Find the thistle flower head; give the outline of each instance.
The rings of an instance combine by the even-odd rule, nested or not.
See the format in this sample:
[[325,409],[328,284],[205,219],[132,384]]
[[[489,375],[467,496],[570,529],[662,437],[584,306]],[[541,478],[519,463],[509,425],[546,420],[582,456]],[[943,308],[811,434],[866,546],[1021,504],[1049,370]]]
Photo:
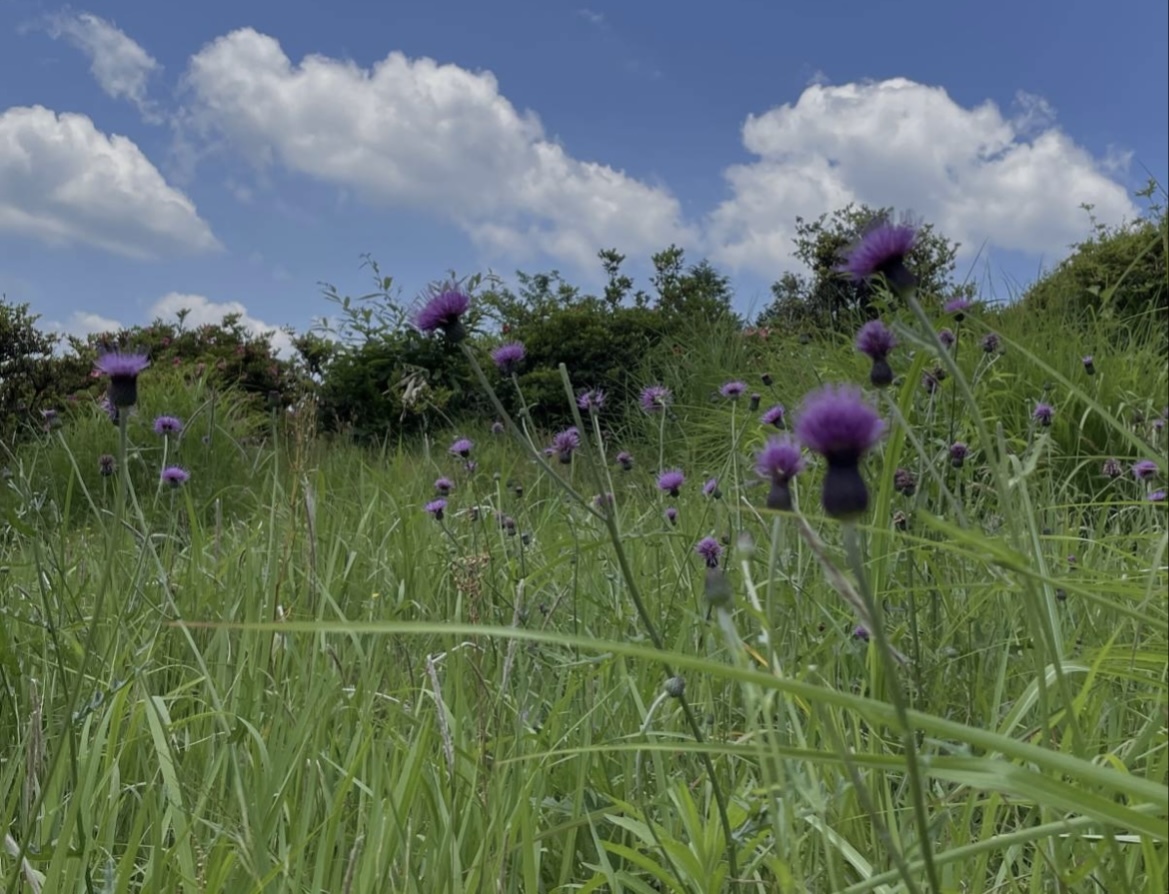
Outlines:
[[1167,492],[1163,489],[1159,489],[1149,493],[1146,499],[1151,502],[1165,502],[1167,498]]
[[705,482],[702,489],[704,495],[713,498],[719,498],[721,495],[721,491],[719,488],[717,478],[712,477]]
[[469,456],[474,446],[474,442],[466,438],[460,438],[453,442],[449,449],[451,455],[457,456],[465,459]]
[[599,389],[591,389],[581,392],[577,397],[577,405],[580,410],[592,413],[598,413],[603,407],[606,399],[606,395],[604,391]]
[[517,372],[525,356],[525,346],[520,342],[514,342],[506,343],[498,347],[491,353],[491,357],[497,368],[503,375],[509,376]]
[[965,318],[966,312],[970,310],[973,304],[969,299],[959,297],[946,302],[944,306],[944,311],[949,314],[953,315],[956,321],[960,322]]
[[1101,474],[1105,477],[1113,479],[1120,477],[1123,473],[1122,467],[1119,461],[1115,458],[1108,458],[1103,463],[1101,469]]
[[553,438],[550,450],[559,457],[560,462],[565,463],[571,462],[573,452],[580,447],[581,440],[578,429],[574,426],[558,433]]
[[672,401],[672,395],[669,389],[661,385],[650,385],[643,389],[640,396],[640,405],[644,412],[651,413],[661,411],[668,407]]
[[160,477],[161,482],[172,487],[176,488],[189,481],[189,473],[180,467],[176,466],[170,466],[162,470]]
[[1091,355],[1087,355],[1082,358],[1082,364],[1087,375],[1095,375],[1094,357]]
[[746,391],[747,386],[744,382],[735,380],[725,383],[720,388],[720,394],[725,398],[734,400],[740,397]]
[[859,239],[851,246],[839,268],[858,283],[878,274],[884,275],[890,286],[900,292],[914,286],[916,281],[905,265],[906,257],[915,245],[917,237],[916,227],[906,223],[899,225],[891,223],[887,218],[881,216],[867,226]]
[[893,482],[895,490],[904,496],[912,496],[916,493],[917,485],[916,477],[908,470],[903,468],[899,468],[895,470]]
[[708,568],[713,568],[718,566],[720,558],[723,552],[723,548],[719,542],[713,537],[704,537],[695,547],[695,552],[702,557],[705,563]]
[[993,354],[999,351],[1001,344],[1000,336],[994,332],[988,332],[981,338],[981,346],[983,351],[988,354]]
[[468,296],[454,288],[446,288],[429,298],[418,311],[415,318],[415,324],[420,331],[428,333],[441,330],[452,341],[458,341],[466,334],[461,319],[470,307],[470,300]]
[[672,525],[676,525],[678,516],[678,510],[674,507],[667,507],[664,511],[664,516]]
[[829,385],[808,395],[802,404],[795,428],[796,438],[811,450],[822,455],[831,462],[855,463],[878,442],[887,427],[875,411],[864,401],[859,390],[849,386],[833,386]]
[[618,465],[620,465],[623,471],[628,471],[632,470],[634,463],[632,455],[627,451],[622,451],[618,452],[615,458]]
[[969,454],[969,447],[963,442],[957,441],[952,443],[949,449],[949,455],[952,465],[956,468],[962,467]]
[[448,504],[445,499],[440,498],[427,503],[424,508],[424,511],[429,514],[435,519],[441,521],[443,517]]
[[679,470],[671,470],[662,473],[658,479],[658,485],[659,489],[668,493],[672,496],[676,497],[685,481],[685,475]]
[[117,350],[111,350],[99,354],[95,362],[95,372],[109,376],[108,396],[109,402],[115,409],[133,406],[137,401],[137,378],[150,364],[148,356],[143,353],[124,353]]
[[938,331],[938,337],[943,346],[948,349],[952,348],[956,342],[956,336],[954,332],[948,328],[943,328]]
[[497,420],[492,423],[491,428],[492,434],[496,435],[500,435],[505,432],[505,428],[504,424],[500,421]]
[[761,417],[761,421],[766,425],[771,425],[777,428],[782,428],[784,424],[786,415],[786,411],[784,406],[780,404],[776,404],[767,410]]
[[115,458],[109,454],[104,454],[99,457],[98,463],[99,467],[99,473],[104,477],[112,476],[115,472],[117,466]]
[[435,480],[434,485],[436,492],[443,496],[449,495],[455,486],[454,482],[450,479],[444,476]]
[[855,344],[858,351],[866,355],[873,360],[884,360],[888,354],[898,343],[896,336],[881,320],[870,320],[861,327],[856,336]]
[[183,423],[176,417],[163,415],[156,418],[153,424],[153,431],[160,436],[177,435],[183,431]]
[[1148,459],[1142,459],[1133,464],[1132,473],[1137,480],[1146,481],[1155,477],[1158,473],[1158,467],[1156,462]]
[[799,446],[793,438],[771,437],[757,454],[756,461],[756,469],[757,473],[774,481],[787,482],[805,468],[805,463]]
[[1054,415],[1054,408],[1049,404],[1045,402],[1040,402],[1035,407],[1032,414],[1034,420],[1045,426],[1051,426]]

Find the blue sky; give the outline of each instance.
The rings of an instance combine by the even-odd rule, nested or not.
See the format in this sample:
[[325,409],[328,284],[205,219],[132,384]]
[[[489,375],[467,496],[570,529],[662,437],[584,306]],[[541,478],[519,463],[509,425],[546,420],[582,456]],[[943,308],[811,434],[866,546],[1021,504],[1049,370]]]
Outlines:
[[1088,232],[1084,201],[1110,224],[1138,213],[1132,194],[1151,175],[1169,183],[1169,6],[1147,2],[1048,2],[787,4],[726,0],[721,4],[531,0],[409,3],[241,0],[178,4],[126,2],[63,6],[25,0],[0,0],[0,290],[67,332],[142,322],[187,306],[201,322],[240,309],[257,325],[303,327],[330,308],[320,297],[320,280],[356,294],[367,286],[359,255],[369,251],[409,298],[447,272],[559,269],[575,282],[598,284],[597,249],[616,246],[641,276],[651,253],[673,242],[731,274],[742,310],[765,302],[768,284],[789,268],[793,222],[856,201],[913,211],[965,245],[962,260],[989,296],[1006,297]]

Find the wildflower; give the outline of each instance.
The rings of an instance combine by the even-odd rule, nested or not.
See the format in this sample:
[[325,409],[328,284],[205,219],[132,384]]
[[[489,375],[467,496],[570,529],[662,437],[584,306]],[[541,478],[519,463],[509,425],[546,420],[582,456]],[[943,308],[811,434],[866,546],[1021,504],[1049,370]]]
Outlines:
[[453,288],[447,288],[431,297],[416,314],[415,323],[419,330],[429,333],[441,330],[450,342],[459,342],[466,334],[462,318],[469,308],[470,300],[468,296]]
[[714,537],[705,537],[695,546],[695,552],[702,557],[707,567],[717,567],[724,549]]
[[906,257],[915,244],[917,235],[914,226],[907,224],[895,225],[882,216],[871,222],[865,229],[860,238],[849,250],[839,269],[848,274],[857,283],[879,274],[883,275],[891,288],[899,293],[907,291],[916,285],[916,279],[905,266]]
[[1167,493],[1165,489],[1161,489],[1150,492],[1146,499],[1151,502],[1165,502],[1167,498]]
[[924,371],[922,375],[922,384],[924,389],[931,395],[936,392],[945,378],[945,371],[938,366],[933,369]]
[[1155,461],[1144,459],[1135,463],[1132,468],[1132,472],[1135,478],[1140,481],[1146,481],[1155,477],[1158,472],[1158,467]]
[[615,497],[610,491],[604,494],[599,494],[594,497],[594,505],[599,509],[611,507],[614,503]]
[[827,514],[836,518],[849,518],[864,512],[868,505],[868,490],[857,466],[861,457],[874,446],[885,431],[885,424],[878,415],[862,398],[859,391],[847,386],[828,386],[805,397],[796,425],[796,436],[808,448],[824,456],[828,464],[821,497],[822,505]]
[[664,512],[666,519],[673,525],[677,525],[678,511],[675,507],[667,507]]
[[504,424],[500,421],[497,420],[492,423],[491,429],[492,435],[500,435],[504,433],[505,429]]
[[172,416],[163,415],[156,418],[153,424],[153,429],[155,433],[161,436],[176,436],[181,433],[183,429],[183,425],[180,419]]
[[517,532],[517,524],[514,518],[507,516],[502,516],[500,521],[501,527],[508,536],[514,536]]
[[672,401],[672,395],[669,389],[661,385],[650,385],[643,389],[640,396],[640,404],[643,410],[648,413],[656,412],[665,409]]
[[917,483],[915,476],[908,470],[903,468],[899,468],[895,470],[893,481],[895,490],[904,496],[911,497],[916,493]]
[[954,468],[962,468],[969,453],[969,449],[967,445],[960,441],[956,441],[949,447],[949,454],[951,463]]
[[982,337],[981,344],[983,351],[988,354],[993,354],[999,351],[1001,344],[1001,340],[998,334],[993,332],[989,332]]
[[523,344],[517,341],[503,344],[495,349],[491,354],[492,359],[501,374],[505,376],[510,376],[516,373],[525,356],[525,348]]
[[768,409],[762,416],[761,421],[766,425],[772,425],[778,429],[782,429],[784,426],[786,411],[783,405],[777,404]]
[[453,481],[446,477],[440,477],[434,481],[435,490],[442,496],[449,495],[455,486]]
[[634,463],[632,455],[626,451],[620,451],[616,456],[616,461],[623,471],[627,472],[632,470]]
[[1121,476],[1123,472],[1120,462],[1115,458],[1107,458],[1102,465],[1101,474],[1105,477],[1115,479]]
[[659,489],[668,493],[672,497],[678,497],[679,491],[685,480],[684,474],[678,470],[672,470],[663,473],[659,476],[658,483]]
[[737,399],[745,392],[747,387],[745,383],[740,381],[731,381],[722,385],[719,390],[722,397],[733,400]]
[[102,454],[98,460],[99,472],[104,477],[112,476],[115,472],[117,466],[115,458],[109,454]]
[[792,511],[793,503],[789,484],[791,479],[803,469],[805,464],[798,444],[790,438],[772,437],[756,456],[756,472],[770,479],[771,485],[766,504],[769,509],[785,511]]
[[952,315],[956,322],[962,322],[965,317],[966,313],[973,305],[970,300],[963,298],[954,298],[944,304],[944,311]]
[[758,410],[761,400],[761,396],[759,393],[755,392],[749,396],[749,412],[755,412]]
[[956,336],[954,332],[948,328],[943,328],[938,331],[938,337],[943,346],[948,349],[952,348],[956,342]]
[[602,408],[605,402],[606,396],[604,391],[599,389],[593,389],[582,392],[577,398],[577,405],[580,410],[595,413],[599,412]]
[[703,494],[714,499],[717,499],[721,497],[721,491],[718,486],[717,478],[710,478],[703,484]]
[[175,488],[179,487],[189,480],[189,473],[180,467],[176,466],[171,466],[164,469],[161,473],[160,478],[161,482]]
[[880,320],[871,320],[863,325],[857,335],[855,344],[858,351],[868,356],[873,361],[870,373],[870,382],[877,388],[885,387],[893,382],[893,372],[887,361],[887,355],[897,344],[897,340],[893,332]]
[[432,516],[436,521],[441,521],[448,504],[446,500],[440,498],[426,504],[424,511]]
[[853,638],[860,641],[868,642],[870,638],[870,631],[863,625],[857,625],[854,629],[852,633]]
[[1054,415],[1054,409],[1051,405],[1044,402],[1039,402],[1033,410],[1033,419],[1045,427],[1051,426]]
[[567,464],[571,462],[574,451],[580,447],[580,436],[577,427],[570,427],[554,436],[550,450],[555,453],[562,464]]
[[137,401],[137,378],[150,364],[148,357],[140,353],[122,353],[116,349],[99,355],[95,363],[95,372],[109,376],[108,396],[110,404],[116,409],[132,407]]
[[1090,376],[1095,374],[1094,357],[1091,355],[1087,355],[1082,358],[1083,366],[1086,374]]
[[459,438],[449,447],[449,454],[465,458],[469,457],[470,453],[474,446],[473,442],[466,438]]
[[469,474],[473,474],[477,469],[477,463],[473,460],[467,460],[464,464],[464,470]]

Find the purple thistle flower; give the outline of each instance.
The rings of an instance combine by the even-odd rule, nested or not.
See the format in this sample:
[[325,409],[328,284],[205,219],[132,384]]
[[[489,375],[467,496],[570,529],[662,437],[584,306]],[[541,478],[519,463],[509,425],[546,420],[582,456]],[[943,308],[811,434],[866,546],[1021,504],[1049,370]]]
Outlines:
[[1159,489],[1149,493],[1146,498],[1149,502],[1165,502],[1167,498],[1167,492],[1163,489]]
[[491,358],[500,372],[505,376],[510,376],[517,372],[519,367],[525,356],[525,346],[519,341],[506,343],[496,348],[491,354]]
[[1146,481],[1155,477],[1158,473],[1158,467],[1155,461],[1147,459],[1143,459],[1136,462],[1132,468],[1132,472],[1135,478],[1140,481]]
[[684,483],[685,477],[683,473],[679,470],[671,470],[661,474],[658,479],[658,485],[659,489],[668,493],[673,497],[677,497],[680,489]]
[[181,433],[183,429],[183,423],[176,417],[163,415],[156,418],[153,424],[153,429],[156,434],[163,436],[177,435]]
[[793,502],[790,487],[790,480],[804,468],[805,464],[798,444],[791,438],[771,437],[758,453],[756,459],[756,471],[770,480],[771,486],[766,503],[767,508],[782,511],[793,511]]
[[733,400],[738,398],[746,391],[747,386],[744,382],[735,380],[725,383],[720,388],[720,394],[725,398]]
[[702,557],[705,563],[708,568],[713,568],[718,566],[720,558],[723,552],[723,548],[715,538],[711,537],[705,537],[695,546],[695,552]]
[[467,460],[464,464],[464,469],[468,474],[472,474],[478,469],[477,463],[473,460]]
[[505,432],[505,428],[504,424],[500,421],[497,420],[492,423],[491,430],[493,435],[500,435]]
[[1101,474],[1105,477],[1115,479],[1119,477],[1123,474],[1123,470],[1119,461],[1115,458],[1107,458],[1102,465]]
[[440,498],[427,503],[424,508],[424,511],[432,516],[435,520],[440,521],[443,519],[444,513],[448,505],[447,500]]
[[951,463],[954,468],[961,468],[969,454],[969,449],[967,445],[960,441],[956,441],[949,447],[949,454]]
[[469,456],[475,444],[469,439],[465,438],[461,438],[453,442],[449,449],[450,455],[458,456],[465,459]]
[[796,436],[805,446],[827,459],[828,469],[824,482],[821,503],[827,514],[837,518],[847,518],[863,513],[868,507],[868,491],[857,467],[861,457],[876,444],[886,429],[885,423],[863,399],[858,389],[847,386],[829,386],[809,394],[803,402],[796,425]]
[[783,405],[777,404],[766,411],[761,417],[762,424],[771,425],[777,428],[783,428],[786,415],[786,411]]
[[595,413],[599,412],[603,407],[606,399],[606,395],[604,391],[599,389],[592,389],[581,392],[576,399],[579,410]]
[[944,311],[954,316],[956,322],[961,322],[965,317],[966,313],[974,305],[971,301],[965,298],[954,298],[944,304]]
[[668,507],[664,510],[664,514],[667,520],[673,525],[677,525],[678,511],[675,507]]
[[553,438],[550,450],[557,455],[560,462],[566,464],[571,462],[573,452],[580,447],[580,435],[577,427],[571,427],[556,434]]
[[1087,355],[1082,358],[1082,363],[1086,374],[1091,376],[1095,374],[1094,357],[1091,355]]
[[855,343],[857,350],[866,355],[873,361],[870,373],[870,382],[876,387],[885,387],[893,383],[893,372],[887,361],[887,355],[898,343],[894,334],[881,320],[871,320],[863,325],[857,334]]
[[143,353],[123,353],[113,349],[99,355],[95,363],[95,370],[109,377],[108,396],[111,405],[115,408],[127,408],[137,403],[137,378],[150,364],[148,356]]
[[1000,336],[994,332],[989,332],[984,335],[981,341],[981,345],[984,352],[988,354],[993,354],[999,351],[1001,344]]
[[460,341],[465,335],[462,318],[469,308],[470,300],[468,296],[453,288],[446,288],[426,301],[416,315],[415,322],[418,329],[427,333],[441,330],[448,339],[453,342]]
[[718,486],[718,482],[717,478],[710,478],[704,483],[702,491],[705,496],[717,499],[721,497],[721,491]]
[[166,468],[161,472],[160,481],[164,484],[170,485],[171,487],[176,488],[186,483],[189,479],[189,473],[180,467],[176,466],[171,466]]
[[1051,425],[1054,417],[1054,409],[1051,405],[1044,402],[1039,402],[1035,407],[1032,415],[1034,420],[1046,427]]
[[643,389],[640,396],[640,405],[644,412],[651,413],[661,411],[670,405],[672,401],[672,395],[669,389],[661,385],[650,385]]
[[900,293],[915,287],[916,279],[905,266],[906,257],[916,243],[917,231],[911,224],[894,225],[886,218],[880,217],[870,223],[856,242],[849,249],[843,262],[838,269],[848,274],[854,281],[859,282],[879,274],[884,276],[891,288]]
[[945,348],[950,349],[956,344],[956,336],[954,332],[948,328],[943,328],[938,331],[938,336],[939,340]]
[[626,451],[619,451],[615,458],[617,463],[622,469],[622,470],[627,472],[632,470],[634,463],[632,455]]
[[441,495],[444,496],[449,495],[455,487],[454,481],[446,477],[440,477],[434,481],[435,490]]
[[104,454],[99,457],[98,463],[99,467],[99,472],[103,477],[107,477],[111,476],[115,473],[117,466],[115,458],[109,454]]
[[610,492],[603,494],[599,494],[595,496],[593,501],[595,506],[599,509],[607,508],[613,506],[615,499],[614,494]]
[[863,625],[857,625],[854,629],[852,633],[853,638],[860,641],[868,642],[870,639],[870,631]]
[[908,470],[903,468],[899,468],[895,470],[893,481],[895,490],[904,496],[912,496],[916,493],[917,485],[916,477]]

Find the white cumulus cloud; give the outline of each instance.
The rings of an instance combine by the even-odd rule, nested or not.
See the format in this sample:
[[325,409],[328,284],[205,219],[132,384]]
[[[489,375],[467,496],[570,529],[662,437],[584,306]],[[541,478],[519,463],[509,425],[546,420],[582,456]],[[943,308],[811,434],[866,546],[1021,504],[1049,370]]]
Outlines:
[[1123,185],[1110,178],[1117,168],[1112,158],[1096,159],[1056,126],[1054,110],[1043,98],[1020,92],[1013,118],[989,101],[969,109],[955,102],[944,89],[899,78],[880,82],[808,86],[798,100],[749,117],[742,129],[743,144],[757,160],[727,168],[725,175],[731,194],[707,219],[708,246],[715,258],[734,267],[771,274],[790,266],[795,217],[813,218],[852,202],[906,209],[931,222],[945,235],[962,243],[967,257],[984,246],[1044,255],[1065,256],[1069,244],[1087,234],[1090,221],[1080,205],[1091,204],[1098,219],[1113,224],[1138,213]]
[[221,323],[227,315],[239,315],[239,322],[254,336],[268,334],[269,340],[278,355],[286,357],[291,356],[294,351],[291,338],[287,332],[275,325],[267,323],[251,315],[245,305],[238,301],[214,302],[202,295],[170,292],[155,302],[148,311],[148,319],[176,320],[179,312],[184,310],[188,311],[183,325],[188,328]]
[[131,100],[149,119],[158,119],[147,97],[147,86],[150,76],[162,67],[145,49],[110,22],[90,13],[56,15],[50,19],[48,32],[55,38],[63,38],[83,52],[90,60],[92,74],[104,92],[111,97]]
[[501,93],[494,75],[395,52],[370,67],[314,54],[294,65],[274,38],[246,28],[218,38],[193,56],[183,82],[190,100],[184,116],[187,132],[240,151],[260,167],[276,165],[347,189],[373,203],[424,209],[458,225],[483,247],[498,253],[527,254],[537,250],[591,267],[600,248],[616,245],[631,253],[657,250],[672,241],[696,245],[698,232],[684,223],[679,202],[667,189],[641,181],[602,163],[577,159],[548,137],[535,114],[518,111]]
[[191,199],[170,185],[134,142],[124,136],[102,134],[87,115],[57,113],[40,106],[10,108],[0,114],[0,229],[56,244],[86,244],[129,257],[146,258],[169,254],[211,251],[220,247],[208,224],[200,218]]

